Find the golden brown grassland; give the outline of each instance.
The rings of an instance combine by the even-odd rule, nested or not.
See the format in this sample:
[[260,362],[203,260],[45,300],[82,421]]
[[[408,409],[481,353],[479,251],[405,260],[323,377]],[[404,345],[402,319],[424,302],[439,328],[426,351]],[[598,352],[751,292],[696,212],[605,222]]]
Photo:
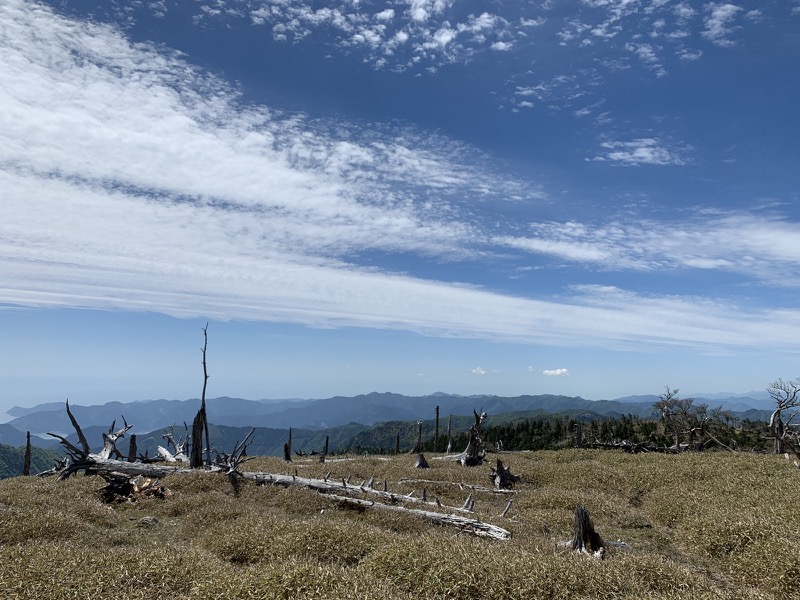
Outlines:
[[[67,481],[21,477],[0,481],[0,598],[16,598],[400,598],[796,598],[800,591],[800,471],[782,457],[747,454],[628,455],[611,451],[569,450],[503,455],[504,462],[524,479],[513,496],[474,493],[477,517],[510,530],[514,538],[504,542],[478,538],[403,515],[346,509],[310,490],[258,486],[244,481],[237,494],[224,476],[205,472],[164,479],[173,496],[115,505],[102,504],[98,492],[104,483],[100,478],[76,476]],[[372,476],[395,492],[423,491],[449,505],[461,505],[469,492],[451,482],[489,486],[489,466],[469,468],[429,458],[430,470],[413,469],[414,456],[358,457],[331,463],[297,462],[290,466],[276,458],[258,458],[243,465],[248,470],[298,474],[309,477],[351,478],[356,484]],[[571,552],[558,544],[570,538],[575,505],[585,504],[599,533],[607,540],[625,540],[629,549],[612,549],[602,562]],[[498,518],[510,496],[515,503],[506,517]],[[441,483],[399,483],[404,479],[425,479]],[[149,516],[158,522],[145,526]]]

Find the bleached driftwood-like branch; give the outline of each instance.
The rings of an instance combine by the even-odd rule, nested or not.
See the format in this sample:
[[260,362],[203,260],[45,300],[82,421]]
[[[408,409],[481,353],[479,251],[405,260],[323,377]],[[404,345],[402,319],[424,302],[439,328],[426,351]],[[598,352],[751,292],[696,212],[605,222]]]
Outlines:
[[363,510],[372,509],[399,513],[416,516],[429,521],[442,525],[455,527],[468,533],[482,537],[487,537],[499,540],[509,540],[512,534],[506,529],[481,521],[456,515],[409,508],[401,506],[385,504],[373,501],[329,494],[330,499],[346,505],[351,505]]

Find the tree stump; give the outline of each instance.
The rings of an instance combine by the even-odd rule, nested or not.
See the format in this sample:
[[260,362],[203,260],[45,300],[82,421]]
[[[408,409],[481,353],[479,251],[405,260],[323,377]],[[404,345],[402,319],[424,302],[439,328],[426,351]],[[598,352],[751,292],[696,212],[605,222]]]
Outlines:
[[573,550],[584,553],[590,554],[595,557],[601,559],[605,556],[606,544],[600,536],[595,530],[588,512],[584,506],[578,505],[575,512],[574,533],[570,545]]
[[497,458],[496,467],[491,468],[490,477],[494,483],[496,489],[509,489],[513,488],[514,483],[518,482],[522,479],[519,476],[511,474],[510,469],[504,466],[501,460]]

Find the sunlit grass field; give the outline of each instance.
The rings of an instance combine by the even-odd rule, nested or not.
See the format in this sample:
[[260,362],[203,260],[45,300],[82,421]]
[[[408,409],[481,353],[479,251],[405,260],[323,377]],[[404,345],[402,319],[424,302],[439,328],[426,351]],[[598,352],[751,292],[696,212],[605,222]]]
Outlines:
[[[221,474],[201,473],[169,477],[163,481],[173,494],[165,499],[148,498],[135,503],[104,505],[98,492],[104,480],[80,475],[60,483],[51,478],[17,478],[0,481],[0,598],[424,598],[800,598],[800,470],[781,456],[721,453],[649,454],[631,455],[605,450],[566,450],[502,455],[505,464],[523,479],[512,496],[472,490],[476,517],[512,531],[510,541],[482,539],[406,515],[348,509],[310,490],[241,483],[238,490]],[[429,470],[414,469],[415,455],[393,457],[354,457],[324,464],[307,460],[288,464],[276,458],[257,458],[244,464],[246,470],[297,474],[308,477],[350,478],[355,484],[374,476],[380,488],[386,479],[390,491],[438,497],[444,505],[461,506],[471,491],[455,484],[490,486],[489,464],[468,468],[428,456]],[[599,533],[608,541],[624,541],[628,548],[611,548],[603,562],[570,551],[560,544],[570,538],[577,504],[585,504]],[[500,517],[510,497],[514,503],[505,517]]]

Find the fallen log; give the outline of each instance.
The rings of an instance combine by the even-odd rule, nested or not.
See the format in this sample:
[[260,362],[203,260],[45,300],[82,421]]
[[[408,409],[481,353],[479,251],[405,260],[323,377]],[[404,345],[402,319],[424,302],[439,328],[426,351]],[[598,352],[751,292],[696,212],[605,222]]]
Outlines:
[[456,515],[408,508],[400,506],[378,503],[373,501],[335,495],[327,495],[330,499],[345,505],[349,505],[364,510],[373,509],[394,512],[416,516],[440,525],[455,527],[473,535],[500,540],[510,539],[511,533],[505,529],[485,522]]
[[425,483],[457,486],[461,489],[466,489],[479,492],[498,494],[512,494],[517,493],[512,489],[501,489],[491,488],[484,486],[447,481],[440,481],[421,479],[400,479],[398,483],[405,484]]
[[370,496],[396,504],[407,503],[422,504],[447,510],[461,512],[472,512],[472,508],[445,506],[437,500],[430,501],[425,498],[414,497],[413,492],[406,494],[399,494],[377,489],[365,484],[359,485],[349,484],[346,480],[336,481],[325,479],[316,479],[300,477],[296,475],[286,475],[257,472],[241,472],[237,474],[242,478],[263,485],[281,485],[286,487],[297,486],[311,489],[323,494],[347,494],[351,496]]

